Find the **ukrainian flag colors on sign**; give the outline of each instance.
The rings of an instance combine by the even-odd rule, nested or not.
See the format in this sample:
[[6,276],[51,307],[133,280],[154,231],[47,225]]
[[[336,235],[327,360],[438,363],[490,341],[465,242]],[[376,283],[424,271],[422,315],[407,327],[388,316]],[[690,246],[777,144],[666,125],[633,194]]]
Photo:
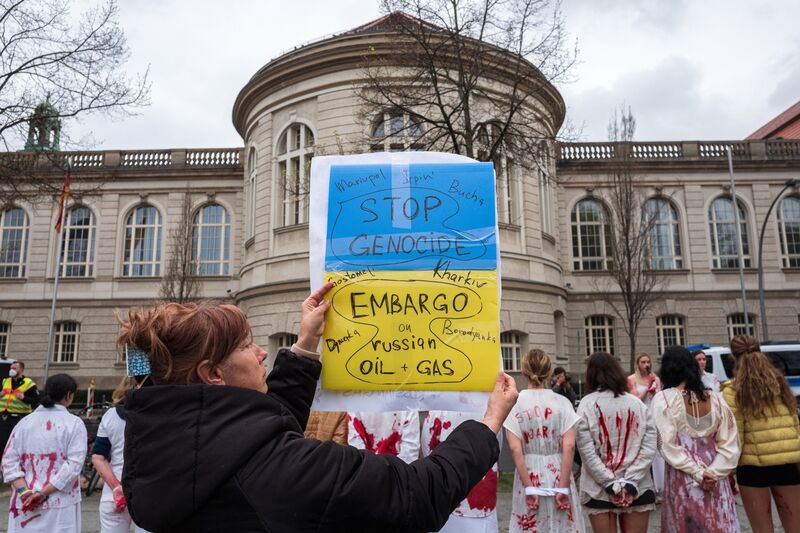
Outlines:
[[493,167],[490,163],[456,163],[452,164],[370,165],[333,165],[330,170],[324,280],[335,284],[328,297],[332,302],[323,339],[323,388],[337,390],[439,390],[476,391],[491,390],[499,364],[499,333],[495,191]]

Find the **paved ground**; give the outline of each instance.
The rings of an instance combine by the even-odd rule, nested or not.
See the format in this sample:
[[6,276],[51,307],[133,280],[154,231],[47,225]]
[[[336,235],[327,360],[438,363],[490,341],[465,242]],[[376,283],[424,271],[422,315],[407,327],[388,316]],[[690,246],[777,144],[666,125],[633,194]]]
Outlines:
[[[83,533],[100,533],[98,508],[99,504],[99,492],[88,498],[84,498],[82,505],[82,511]],[[501,493],[498,502],[498,511],[499,529],[501,533],[507,533],[509,521],[511,504],[511,493]],[[661,531],[659,509],[651,515],[648,533]],[[742,532],[750,533],[751,531],[743,508],[739,500],[737,508],[742,526]],[[0,509],[7,510],[10,493],[6,490],[0,496]],[[8,513],[0,511],[0,531],[6,532]],[[780,524],[777,515],[773,509],[775,524]],[[587,531],[591,531],[588,520],[586,518]],[[785,531],[778,525],[775,532]]]

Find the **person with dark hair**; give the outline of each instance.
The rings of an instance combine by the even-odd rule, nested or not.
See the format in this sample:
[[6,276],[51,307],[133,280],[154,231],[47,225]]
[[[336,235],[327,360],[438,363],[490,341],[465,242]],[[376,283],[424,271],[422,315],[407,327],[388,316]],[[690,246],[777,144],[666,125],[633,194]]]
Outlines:
[[650,469],[656,449],[656,432],[650,411],[640,400],[628,392],[626,375],[616,358],[604,351],[591,354],[587,362],[585,387],[588,392],[578,405],[578,447],[582,457],[581,482],[581,499],[591,522],[592,530],[598,533],[614,533],[619,530],[628,533],[646,533],[650,512],[655,509],[655,493]]
[[13,492],[10,500],[8,533],[48,533],[56,531],[77,532],[81,530],[80,502],[81,498],[79,476],[87,453],[87,431],[81,419],[66,410],[73,401],[77,388],[77,382],[68,374],[55,374],[47,380],[40,406],[17,424],[12,433],[2,459],[3,480],[11,485]]
[[577,395],[572,387],[570,378],[566,371],[563,367],[559,366],[553,370],[553,375],[551,379],[552,383],[552,391],[563,396],[569,400],[571,405],[575,406],[577,399]]
[[435,531],[442,527],[455,507],[483,477],[498,459],[499,447],[496,435],[518,396],[513,378],[499,372],[482,422],[465,421],[429,456],[409,464],[396,457],[302,437],[321,370],[318,348],[329,303],[322,299],[333,284],[328,283],[303,301],[297,343],[279,352],[269,377],[263,365],[267,353],[253,341],[251,329],[243,312],[233,305],[166,303],[150,309],[131,311],[121,325],[117,344],[132,346],[128,353],[141,353],[150,366],[148,385],[128,393],[125,400],[126,438],[122,487],[134,523],[150,531],[191,532],[268,531],[272,533],[346,531],[350,532]]
[[10,363],[8,377],[2,378],[2,392],[0,392],[0,450],[4,450],[13,429],[22,418],[32,412],[39,402],[39,394],[35,382],[24,375],[25,367],[24,362],[18,360]]
[[660,375],[664,389],[656,395],[651,406],[657,429],[659,451],[666,462],[665,481],[661,513],[661,525],[662,531],[724,533],[740,531],[733,491],[726,479],[736,466],[740,453],[736,426],[732,412],[718,394],[706,389],[701,379],[697,363],[686,348],[672,345],[663,354]]
[[577,417],[573,405],[567,399],[547,388],[552,372],[551,358],[542,349],[534,348],[524,355],[521,362],[521,370],[527,381],[527,389],[520,392],[518,400],[505,423],[506,435],[516,469],[512,499],[512,508],[509,529],[510,533],[522,533],[526,531],[547,531],[555,533],[573,533],[585,531],[581,507],[572,474],[572,468],[575,448]]
[[742,453],[736,469],[736,473],[746,513],[754,531],[773,531],[773,526],[770,500],[774,500],[784,531],[800,531],[800,441],[800,423],[797,416],[797,403],[785,377],[780,374],[761,350],[758,341],[751,336],[737,335],[730,341],[730,349],[735,361],[735,377],[724,386],[723,394],[735,417]]
[[704,351],[700,350],[693,350],[691,354],[697,362],[701,378],[702,381],[706,388],[715,392],[720,392],[721,386],[719,378],[715,375],[706,371],[707,357]]

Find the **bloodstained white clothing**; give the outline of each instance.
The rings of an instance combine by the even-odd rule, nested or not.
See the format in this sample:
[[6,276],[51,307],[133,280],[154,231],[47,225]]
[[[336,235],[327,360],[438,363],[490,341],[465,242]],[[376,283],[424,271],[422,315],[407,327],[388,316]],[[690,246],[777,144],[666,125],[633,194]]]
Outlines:
[[[452,513],[450,518],[441,531],[448,531],[468,533],[484,533],[497,532],[498,528],[496,514],[498,479],[498,467],[496,462],[482,479]],[[423,456],[429,456],[440,443],[444,441],[455,428],[463,422],[469,420],[483,421],[483,413],[470,413],[450,411],[429,411],[425,418],[421,432],[421,447]]]
[[420,429],[418,413],[414,411],[395,411],[393,412],[348,412],[348,444],[359,449],[365,449],[379,454],[396,455],[408,464],[419,458]]
[[711,390],[716,393],[719,393],[721,387],[719,378],[714,374],[705,371],[701,371],[701,378],[703,383],[705,387]]
[[[87,452],[87,433],[84,423],[76,416],[70,414],[64,406],[58,405],[48,408],[40,406],[16,425],[11,435],[2,459],[3,479],[8,483],[23,476],[28,487],[34,490],[41,490],[48,482],[57,489],[41,506],[31,513],[22,512],[22,502],[13,491],[10,501],[9,531],[19,531],[24,527],[24,532],[39,531],[57,531],[74,517],[78,518],[78,523],[72,525],[72,531],[79,531],[80,505],[81,498],[79,477]],[[65,509],[74,506],[75,510]]]

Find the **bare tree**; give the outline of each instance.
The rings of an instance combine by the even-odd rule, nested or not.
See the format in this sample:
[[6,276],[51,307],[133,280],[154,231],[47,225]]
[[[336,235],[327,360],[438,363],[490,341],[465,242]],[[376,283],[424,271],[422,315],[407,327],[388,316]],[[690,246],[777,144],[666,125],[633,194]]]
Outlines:
[[163,301],[182,303],[188,302],[198,298],[200,285],[196,275],[193,258],[194,230],[191,192],[187,186],[183,199],[181,215],[176,226],[171,229],[169,236],[169,256],[160,287],[159,296]]
[[[114,117],[129,115],[138,107],[148,103],[149,85],[147,72],[131,80],[125,73],[123,67],[129,55],[124,34],[118,22],[118,12],[115,0],[101,0],[100,4],[77,16],[69,11],[73,3],[68,0],[0,0],[0,142],[6,151],[18,150],[23,144],[56,147],[70,140],[59,128],[63,119],[101,113]],[[61,185],[33,170],[37,159],[26,154],[8,154],[0,159],[0,204],[22,197],[34,199],[48,193],[57,193]],[[63,168],[63,159],[55,155],[47,165]],[[29,134],[29,122],[35,114],[38,123],[33,124]]]
[[383,22],[399,35],[388,50],[371,50],[365,57],[364,76],[356,90],[361,103],[361,119],[370,122],[383,113],[390,114],[391,119],[373,133],[373,142],[383,142],[386,138],[400,136],[411,138],[415,149],[448,151],[486,161],[496,161],[499,153],[510,146],[516,154],[538,154],[541,141],[554,139],[554,124],[549,123],[540,101],[564,105],[551,84],[568,80],[578,49],[569,47],[559,0],[381,0],[381,10],[388,15]]
[[618,288],[619,292],[608,286],[599,291],[621,321],[629,342],[631,369],[635,366],[636,340],[640,324],[647,311],[660,296],[668,281],[664,273],[653,262],[654,234],[660,215],[645,208],[646,197],[644,188],[636,186],[640,177],[635,172],[636,163],[631,143],[635,136],[636,122],[630,108],[621,107],[615,111],[608,127],[608,139],[615,143],[615,157],[605,185],[608,191],[610,217],[607,246],[609,258],[608,272],[610,279]]

